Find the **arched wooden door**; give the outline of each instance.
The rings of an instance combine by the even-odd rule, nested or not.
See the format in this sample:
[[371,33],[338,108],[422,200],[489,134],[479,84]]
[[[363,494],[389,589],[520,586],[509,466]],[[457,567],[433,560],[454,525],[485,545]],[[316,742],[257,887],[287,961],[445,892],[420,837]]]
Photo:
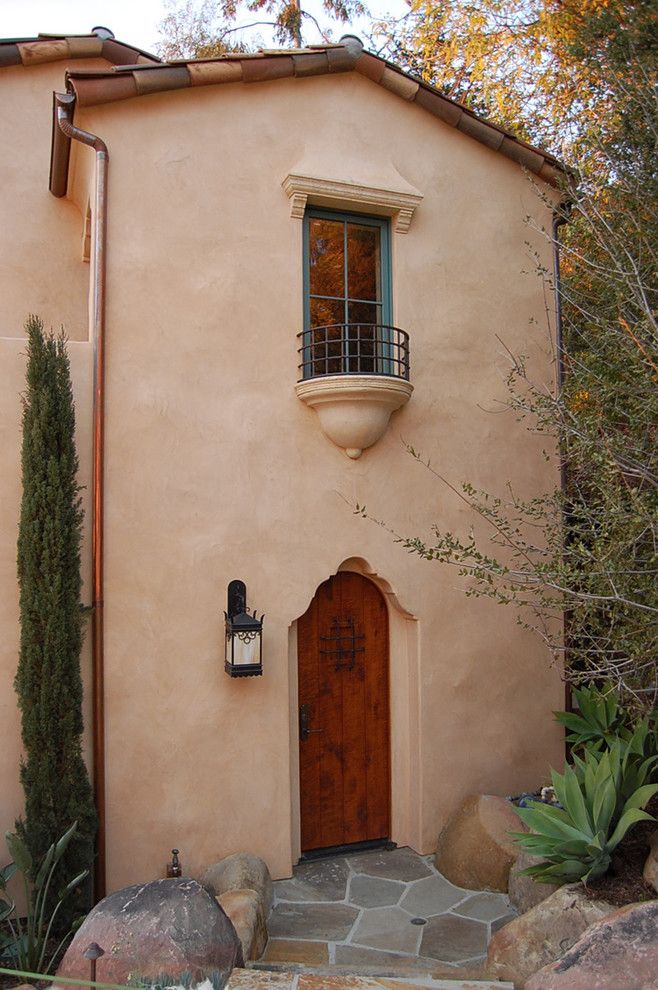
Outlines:
[[301,833],[301,846],[304,851],[390,837],[390,774],[388,617],[383,596],[374,584],[357,573],[341,572],[320,585],[307,611],[298,621]]

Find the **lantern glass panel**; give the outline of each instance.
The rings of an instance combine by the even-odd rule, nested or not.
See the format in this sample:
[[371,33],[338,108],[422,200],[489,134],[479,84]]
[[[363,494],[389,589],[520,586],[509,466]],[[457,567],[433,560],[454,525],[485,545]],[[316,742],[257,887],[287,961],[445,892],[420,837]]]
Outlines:
[[260,662],[260,633],[255,631],[253,632],[235,632],[233,636],[233,664],[237,666],[256,664]]

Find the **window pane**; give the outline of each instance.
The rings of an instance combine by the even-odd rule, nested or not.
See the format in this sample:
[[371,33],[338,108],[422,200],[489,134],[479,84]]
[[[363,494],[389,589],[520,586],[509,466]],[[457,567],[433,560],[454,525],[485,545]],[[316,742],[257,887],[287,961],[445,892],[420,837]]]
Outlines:
[[375,304],[348,302],[349,323],[362,324],[381,324],[381,306]]
[[343,302],[339,300],[333,300],[310,298],[310,323],[311,327],[324,326],[335,324],[341,324],[345,322],[345,307]]
[[343,297],[345,293],[344,280],[344,225],[342,221],[311,219],[309,226],[309,254],[310,294],[339,297]]
[[348,296],[353,299],[376,300],[381,299],[380,270],[381,266],[380,257],[380,228],[367,226],[350,223],[347,226],[348,250]]

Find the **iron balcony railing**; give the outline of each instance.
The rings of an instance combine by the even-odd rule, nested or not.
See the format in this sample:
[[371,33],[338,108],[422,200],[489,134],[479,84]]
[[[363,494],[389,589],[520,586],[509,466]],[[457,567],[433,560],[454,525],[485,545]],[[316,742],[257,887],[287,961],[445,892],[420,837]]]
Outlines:
[[389,376],[409,380],[409,337],[405,331],[391,326],[361,323],[342,323],[311,328],[298,334],[301,345],[298,349],[300,381],[330,375],[370,375]]

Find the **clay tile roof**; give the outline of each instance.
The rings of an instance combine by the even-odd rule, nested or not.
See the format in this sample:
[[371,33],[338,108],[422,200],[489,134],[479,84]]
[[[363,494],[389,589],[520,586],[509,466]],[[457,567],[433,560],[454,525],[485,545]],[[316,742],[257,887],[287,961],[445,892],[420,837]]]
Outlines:
[[63,35],[40,34],[36,38],[0,39],[0,68],[14,66],[29,66],[63,60],[69,61],[74,59],[100,57],[115,65],[120,65],[129,62],[137,64],[157,64],[162,61],[156,56],[116,40],[103,38],[96,34],[63,36]]
[[348,35],[337,44],[314,45],[299,49],[265,49],[255,53],[230,53],[214,59],[170,61],[166,63],[154,56],[115,40],[105,40],[94,34],[68,37],[41,35],[37,38],[0,41],[0,65],[28,65],[57,60],[101,56],[114,64],[107,70],[66,70],[66,84],[80,106],[89,106],[192,87],[239,82],[252,83],[355,71],[407,102],[412,103],[489,148],[501,153],[551,185],[558,185],[565,168],[554,156],[521,140],[512,133],[480,116],[467,107],[445,96],[436,89],[376,55],[366,52],[358,39]]

